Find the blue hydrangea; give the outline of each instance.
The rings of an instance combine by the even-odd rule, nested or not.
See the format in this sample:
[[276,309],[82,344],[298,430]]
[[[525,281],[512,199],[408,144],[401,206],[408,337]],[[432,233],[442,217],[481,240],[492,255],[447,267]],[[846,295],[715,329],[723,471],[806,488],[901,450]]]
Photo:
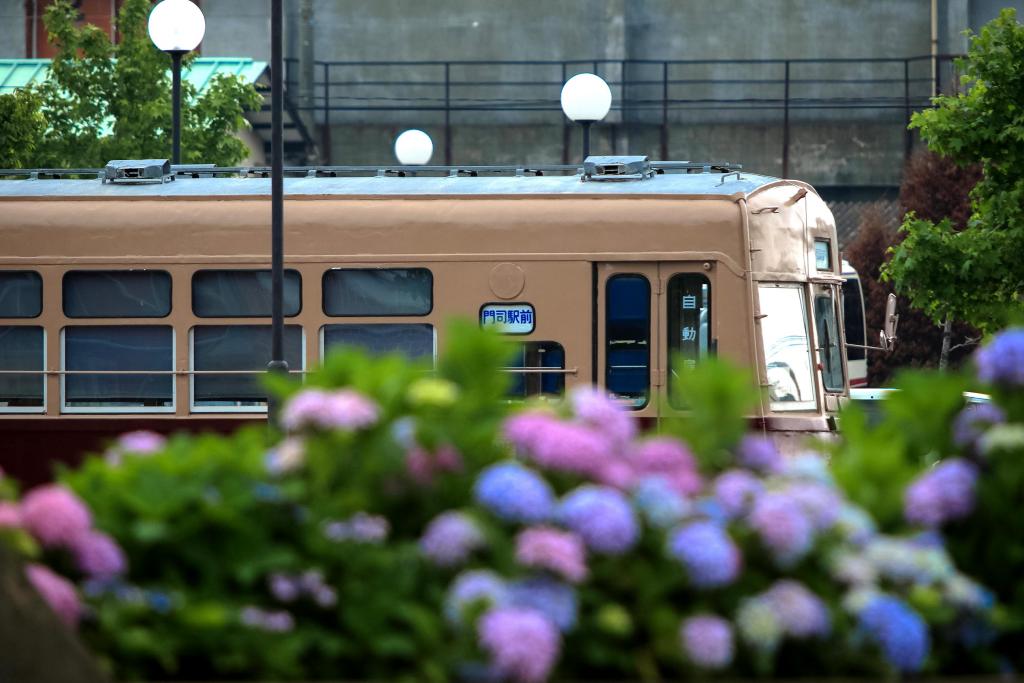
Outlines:
[[962,448],[972,451],[978,448],[980,438],[992,425],[1005,423],[1006,418],[1005,413],[996,405],[989,403],[968,404],[956,417],[953,424],[953,438],[955,443]]
[[887,595],[879,595],[869,602],[859,614],[859,624],[865,633],[878,644],[886,660],[899,671],[909,673],[920,671],[928,656],[930,648],[930,639],[927,626],[923,619],[901,600]]
[[988,383],[1015,386],[1024,385],[1024,328],[1011,328],[996,335],[991,342],[975,354],[975,361],[978,372],[978,378]]
[[466,609],[477,603],[484,603],[489,607],[501,606],[507,604],[509,597],[509,591],[505,581],[494,572],[487,570],[472,570],[461,573],[457,576],[449,587],[444,604],[444,612],[446,617],[451,623],[458,624],[463,621]]
[[546,577],[535,577],[514,582],[509,586],[508,601],[512,606],[537,610],[545,616],[563,632],[571,631],[577,623],[578,605],[576,593],[572,587],[564,583]]
[[638,539],[640,531],[638,520],[627,498],[619,491],[605,486],[584,485],[568,493],[563,500],[559,509],[559,518],[563,523],[582,537],[588,548],[597,552],[615,555],[623,553],[631,549]]
[[740,569],[740,552],[723,527],[713,522],[705,521],[695,521],[672,532],[668,540],[668,552],[671,557],[682,563],[686,570],[691,583],[698,588],[710,588],[728,585],[736,579]]
[[534,523],[547,520],[552,516],[555,503],[555,496],[549,484],[537,473],[513,461],[494,465],[484,470],[480,475],[474,487],[474,496],[479,503],[502,519],[511,522]]
[[686,516],[690,509],[690,503],[672,487],[664,477],[645,477],[637,486],[634,491],[634,500],[642,513],[650,522],[654,526],[660,528],[668,528],[680,522]]

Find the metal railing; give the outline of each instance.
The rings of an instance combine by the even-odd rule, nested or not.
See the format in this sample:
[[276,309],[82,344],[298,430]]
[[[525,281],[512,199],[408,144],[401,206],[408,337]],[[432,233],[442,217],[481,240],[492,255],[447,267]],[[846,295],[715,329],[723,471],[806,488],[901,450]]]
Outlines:
[[[930,97],[960,87],[954,55],[924,56],[900,58],[634,60],[407,61],[315,61],[312,80],[300,89],[298,60],[286,60],[286,95],[295,110],[309,112],[321,126],[323,148],[329,149],[332,116],[347,113],[413,112],[434,115],[444,130],[444,164],[452,164],[451,133],[456,114],[464,118],[484,112],[522,115],[535,123],[537,115],[563,126],[562,163],[569,163],[569,126],[561,112],[559,95],[562,84],[573,74],[588,70],[603,77],[616,94],[612,109],[621,125],[657,125],[660,129],[660,158],[667,159],[673,119],[687,112],[781,112],[783,167],[788,170],[790,126],[796,112],[847,110],[892,110],[905,125],[913,111],[931,106]],[[905,152],[909,154],[913,139],[909,131],[905,135]]]

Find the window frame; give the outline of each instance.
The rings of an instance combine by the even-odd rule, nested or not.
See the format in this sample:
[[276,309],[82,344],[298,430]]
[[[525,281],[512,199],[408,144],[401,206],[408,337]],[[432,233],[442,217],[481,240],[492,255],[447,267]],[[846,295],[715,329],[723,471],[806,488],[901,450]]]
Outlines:
[[615,280],[625,278],[640,278],[647,287],[647,306],[646,310],[647,328],[646,361],[646,394],[642,403],[627,404],[628,399],[617,395],[611,396],[612,400],[620,404],[626,410],[637,412],[644,410],[651,404],[653,395],[656,391],[654,383],[652,361],[652,348],[656,332],[656,320],[652,312],[652,306],[654,301],[655,291],[650,276],[641,272],[623,272],[614,274],[604,280],[604,337],[603,342],[604,352],[603,387],[606,393],[614,393],[609,385],[609,374],[612,367],[609,359],[611,347],[611,340],[609,332],[609,327],[611,300],[609,293],[610,286]]
[[[433,270],[427,267],[415,265],[411,266],[383,267],[332,267],[324,271],[321,278],[321,314],[328,318],[389,318],[412,317],[418,318],[430,316],[433,312],[435,307],[435,300],[434,291],[435,279]],[[326,282],[331,273],[346,271],[397,271],[400,270],[408,271],[421,270],[430,275],[430,305],[424,313],[376,313],[370,312],[362,313],[332,314],[327,309],[328,288]]]
[[44,282],[41,274],[37,271],[28,269],[10,270],[0,270],[0,275],[5,274],[30,274],[34,276],[38,282],[39,288],[39,310],[35,315],[9,316],[0,315],[0,319],[7,320],[33,320],[38,318],[42,315],[45,301],[44,290]]
[[[271,269],[265,268],[200,268],[192,272],[189,279],[190,309],[191,315],[196,318],[202,320],[231,319],[238,319],[257,320],[272,317],[272,311],[264,315],[204,315],[196,312],[196,277],[202,273],[220,273],[224,272],[239,273],[272,273]],[[304,304],[302,272],[293,268],[284,269],[284,280],[286,284],[288,273],[293,273],[298,279],[298,308],[295,313],[282,315],[286,318],[295,318],[302,314]]]
[[[839,315],[841,294],[837,294],[838,287],[831,285],[814,285],[812,291],[814,304],[812,309],[815,334],[815,349],[818,360],[817,366],[821,377],[822,388],[826,394],[842,394],[846,389],[848,382],[848,373],[844,356],[844,345],[840,333],[840,319]],[[818,307],[818,300],[828,299],[830,306],[835,337],[834,344],[838,361],[838,370],[841,382],[838,387],[829,384],[825,379],[833,373],[827,371],[826,366],[831,361],[827,357],[832,347],[824,347],[824,340],[820,338]],[[822,319],[827,333],[828,319]]]
[[44,414],[47,412],[48,400],[48,374],[46,366],[48,332],[47,327],[40,325],[2,325],[5,327],[25,327],[40,328],[42,332],[42,370],[38,371],[26,371],[26,374],[30,374],[37,373],[42,375],[42,405],[37,407],[29,406],[12,407],[4,406],[0,406],[0,413],[5,414]]
[[[64,414],[172,414],[176,412],[178,404],[177,387],[176,379],[178,374],[175,367],[177,337],[175,325],[112,325],[108,324],[92,325],[63,325],[60,330],[60,390],[59,413]],[[171,337],[171,366],[168,371],[171,378],[171,404],[167,406],[158,406],[148,407],[140,406],[130,407],[108,406],[67,406],[66,380],[67,376],[66,357],[66,337],[65,332],[68,327],[78,328],[99,327],[160,327],[169,329]],[[144,375],[155,371],[129,371],[133,374]]]
[[[61,275],[61,314],[68,320],[78,321],[83,320],[163,320],[169,318],[174,311],[174,278],[170,271],[159,268],[123,268],[115,269],[107,268],[85,269],[78,268],[64,271]],[[161,273],[167,276],[168,284],[168,303],[167,312],[161,316],[151,315],[72,315],[67,312],[66,280],[69,275],[81,273]]]

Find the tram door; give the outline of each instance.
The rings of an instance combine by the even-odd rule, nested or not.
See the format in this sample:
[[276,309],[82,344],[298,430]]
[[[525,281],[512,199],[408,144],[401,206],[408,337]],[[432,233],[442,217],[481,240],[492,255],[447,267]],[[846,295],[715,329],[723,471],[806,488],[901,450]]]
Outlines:
[[597,263],[597,307],[596,382],[639,417],[658,417],[660,405],[671,408],[670,391],[679,372],[715,352],[715,339],[711,303],[713,270],[702,263],[681,262],[635,263]]

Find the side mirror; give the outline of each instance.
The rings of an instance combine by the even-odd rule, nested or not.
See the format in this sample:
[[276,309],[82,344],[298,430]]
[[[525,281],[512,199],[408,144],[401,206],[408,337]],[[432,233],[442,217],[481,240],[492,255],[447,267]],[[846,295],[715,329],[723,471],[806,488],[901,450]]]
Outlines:
[[894,349],[897,339],[896,333],[898,328],[899,316],[896,309],[897,305],[896,294],[889,293],[887,300],[884,328],[880,333],[880,345],[884,351],[891,351]]

